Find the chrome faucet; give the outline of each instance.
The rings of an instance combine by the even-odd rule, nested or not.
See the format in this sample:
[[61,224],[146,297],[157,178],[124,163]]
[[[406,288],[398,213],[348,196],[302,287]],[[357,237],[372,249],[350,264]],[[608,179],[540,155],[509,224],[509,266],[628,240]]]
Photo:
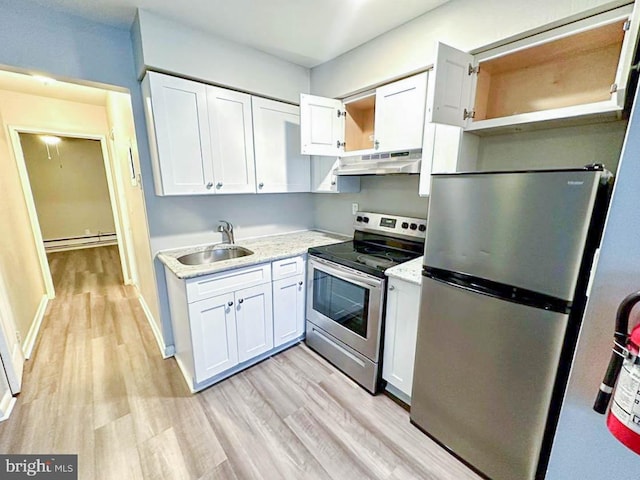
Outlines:
[[[234,237],[233,224],[225,220],[220,220],[221,224],[218,227],[218,232],[221,232],[223,235],[223,243],[234,244]],[[224,240],[226,235],[226,241]]]

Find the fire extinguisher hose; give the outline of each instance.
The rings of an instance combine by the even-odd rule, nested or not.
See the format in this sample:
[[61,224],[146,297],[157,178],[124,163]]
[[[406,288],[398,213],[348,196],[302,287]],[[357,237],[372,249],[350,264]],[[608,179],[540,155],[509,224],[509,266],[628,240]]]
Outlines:
[[613,390],[624,360],[629,353],[626,347],[629,334],[628,331],[630,313],[634,306],[640,302],[640,291],[628,295],[621,303],[618,308],[616,316],[616,330],[614,336],[614,345],[612,351],[612,355],[603,380],[600,386],[593,408],[598,413],[605,414],[609,405]]

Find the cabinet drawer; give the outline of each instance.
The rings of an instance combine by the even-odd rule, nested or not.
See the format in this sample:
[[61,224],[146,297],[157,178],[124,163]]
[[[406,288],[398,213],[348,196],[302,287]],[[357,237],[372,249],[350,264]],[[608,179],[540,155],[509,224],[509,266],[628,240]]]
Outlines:
[[263,264],[255,266],[237,269],[188,280],[186,284],[188,304],[190,303],[244,288],[271,282],[271,268],[270,264]]
[[272,274],[273,280],[277,280],[301,274],[303,274],[305,270],[304,256],[298,256],[272,262]]

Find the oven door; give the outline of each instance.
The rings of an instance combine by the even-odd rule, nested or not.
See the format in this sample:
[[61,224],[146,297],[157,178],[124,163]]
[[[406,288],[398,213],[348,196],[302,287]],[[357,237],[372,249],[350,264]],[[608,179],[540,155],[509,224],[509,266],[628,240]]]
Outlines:
[[378,362],[383,306],[383,301],[385,280],[365,274],[317,257],[309,256],[307,276],[307,319],[318,327],[357,351],[374,362]]

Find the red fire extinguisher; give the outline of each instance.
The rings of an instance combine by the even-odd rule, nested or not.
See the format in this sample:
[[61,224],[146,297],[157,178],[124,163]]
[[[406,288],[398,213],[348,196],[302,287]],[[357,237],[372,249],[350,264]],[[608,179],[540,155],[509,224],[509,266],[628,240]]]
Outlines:
[[634,306],[640,302],[640,291],[627,296],[618,307],[616,318],[616,327],[612,357],[601,385],[593,409],[600,414],[605,414],[613,394],[613,401],[607,419],[607,426],[611,433],[622,443],[636,453],[640,455],[640,324],[636,325],[629,334],[628,330],[630,313]]

